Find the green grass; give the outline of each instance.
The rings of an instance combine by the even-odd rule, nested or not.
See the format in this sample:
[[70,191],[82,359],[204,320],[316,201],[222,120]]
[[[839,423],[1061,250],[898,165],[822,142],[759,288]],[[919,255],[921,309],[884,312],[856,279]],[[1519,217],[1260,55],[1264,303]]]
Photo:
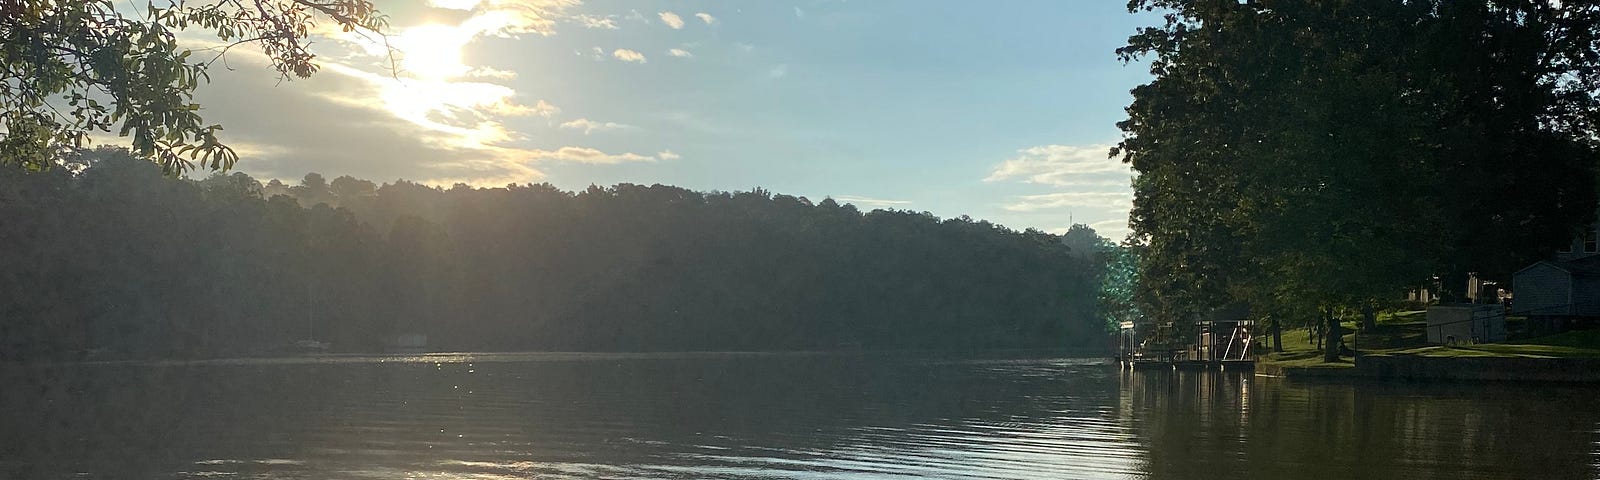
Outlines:
[[1426,310],[1417,310],[1413,311],[1391,312],[1384,312],[1377,314],[1376,323],[1381,326],[1387,324],[1405,324],[1421,322],[1425,324],[1426,320]]
[[1510,343],[1526,345],[1543,345],[1600,350],[1600,329],[1582,330],[1566,332],[1558,334],[1518,340]]
[[[1600,329],[1578,331],[1521,340],[1509,343],[1444,346],[1428,344],[1426,340],[1425,311],[1382,312],[1377,317],[1376,328],[1356,334],[1358,322],[1343,322],[1345,344],[1365,355],[1408,355],[1431,358],[1600,358]],[[1350,357],[1341,358],[1339,362],[1323,363],[1323,355],[1309,340],[1309,330],[1301,328],[1285,330],[1283,334],[1284,352],[1266,354],[1258,359],[1258,363],[1291,368],[1346,368],[1354,366]]]
[[[1377,317],[1376,328],[1356,334],[1357,322],[1344,322],[1345,344],[1365,355],[1406,355],[1430,358],[1600,358],[1600,329],[1568,332],[1506,343],[1445,346],[1428,344],[1426,340],[1425,311],[1382,313]],[[1283,334],[1283,352],[1271,353],[1258,358],[1258,364],[1271,365],[1287,368],[1351,368],[1354,364],[1350,356],[1333,363],[1323,363],[1323,355],[1309,340],[1309,330],[1301,328],[1285,330]]]
[[1269,354],[1258,359],[1258,363],[1275,365],[1288,368],[1346,368],[1353,367],[1353,362],[1343,358],[1338,362],[1327,363],[1323,361],[1323,353],[1317,350],[1315,345],[1309,342],[1309,330],[1301,328],[1285,330],[1282,335],[1284,351]]

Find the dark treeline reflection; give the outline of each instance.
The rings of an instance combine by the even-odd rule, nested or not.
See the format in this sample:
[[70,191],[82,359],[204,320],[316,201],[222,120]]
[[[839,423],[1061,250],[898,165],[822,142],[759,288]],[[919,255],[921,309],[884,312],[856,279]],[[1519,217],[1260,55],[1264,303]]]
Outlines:
[[[277,364],[257,361],[228,365],[148,365],[66,366],[0,372],[7,385],[29,385],[0,394],[0,409],[33,414],[0,416],[0,427],[11,434],[0,440],[0,477],[51,478],[83,471],[90,479],[113,473],[131,478],[514,478],[571,476],[585,478],[915,478],[1072,473],[1065,478],[1129,471],[1136,449],[1076,449],[1072,444],[1126,441],[1114,418],[1105,414],[1118,395],[1111,370],[1074,361],[999,360],[947,361],[910,356],[845,355],[657,354],[639,359],[599,353],[591,357],[543,357],[540,353],[399,359],[389,363],[370,361]],[[1067,453],[1079,461],[1038,463]]]
[[1593,459],[1600,451],[1600,414],[1591,407],[1598,390],[1588,386],[1497,384],[1300,383],[1242,373],[1168,372],[1126,373],[1121,408],[1150,452],[1143,468],[1151,479],[1349,479],[1388,478],[1457,480],[1464,479],[1593,479],[1600,471]]
[[1408,479],[1595,479],[1596,427],[1592,388],[1513,385],[1402,385],[1296,384],[1234,372],[1118,372],[1115,368],[1072,360],[954,360],[903,355],[599,354],[498,354],[385,359],[243,360],[233,364],[81,365],[1,369],[0,412],[0,478],[480,478],[862,478],[1217,479],[1240,480],[1403,478]]
[[1105,327],[1094,312],[1099,261],[1090,253],[1097,238],[1085,227],[1061,236],[1035,231],[1020,232],[966,218],[944,220],[911,211],[859,211],[853,206],[756,191],[700,193],[669,186],[620,185],[569,193],[546,184],[480,189],[460,186],[444,190],[402,181],[381,186],[347,176],[328,181],[313,173],[297,186],[260,182],[240,173],[193,180],[163,178],[158,168],[108,149],[85,154],[81,174],[64,167],[38,174],[0,170],[0,360],[255,355],[308,339],[331,343],[335,352],[378,352],[401,336],[425,335],[431,350],[695,350],[1005,348],[1101,344]]

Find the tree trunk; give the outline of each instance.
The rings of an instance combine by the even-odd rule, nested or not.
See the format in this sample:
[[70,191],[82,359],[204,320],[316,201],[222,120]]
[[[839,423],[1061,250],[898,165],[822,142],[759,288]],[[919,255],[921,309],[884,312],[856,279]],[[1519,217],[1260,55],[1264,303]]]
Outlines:
[[1363,322],[1361,329],[1366,332],[1370,332],[1376,329],[1376,312],[1374,307],[1369,303],[1362,307]]
[[1338,322],[1333,313],[1332,306],[1324,308],[1324,318],[1326,322],[1324,362],[1337,362],[1339,359],[1339,352],[1340,340],[1342,336]]
[[1279,318],[1272,318],[1271,330],[1272,338],[1275,352],[1283,353],[1281,319]]

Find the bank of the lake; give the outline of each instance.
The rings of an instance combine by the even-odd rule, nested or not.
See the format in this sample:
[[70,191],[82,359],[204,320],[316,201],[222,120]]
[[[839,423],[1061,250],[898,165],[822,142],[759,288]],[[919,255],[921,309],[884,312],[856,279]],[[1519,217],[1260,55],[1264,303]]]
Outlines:
[[1264,355],[1257,360],[1255,370],[1258,375],[1302,379],[1350,378],[1437,381],[1480,381],[1600,383],[1600,350],[1592,347],[1600,337],[1600,331],[1580,331],[1514,341],[1510,343],[1463,345],[1427,345],[1422,340],[1421,311],[1381,316],[1376,328],[1358,334],[1354,324],[1346,324],[1345,344],[1357,348],[1355,355],[1342,357],[1336,362],[1323,362],[1322,354],[1309,339],[1309,332],[1304,329],[1285,330],[1283,351]]
[[1600,383],[1600,358],[1542,358],[1485,356],[1463,357],[1433,357],[1421,355],[1372,354],[1358,356],[1351,361],[1328,364],[1324,366],[1297,365],[1271,361],[1259,361],[1255,366],[1255,372],[1260,375],[1298,379],[1325,378],[1356,378],[1441,381],[1510,381]]

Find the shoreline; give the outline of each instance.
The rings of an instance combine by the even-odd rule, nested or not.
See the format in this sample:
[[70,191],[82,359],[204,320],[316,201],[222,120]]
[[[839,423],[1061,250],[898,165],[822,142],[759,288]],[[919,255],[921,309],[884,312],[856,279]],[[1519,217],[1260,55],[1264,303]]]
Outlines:
[[1600,383],[1600,358],[1591,357],[1545,358],[1515,357],[1432,357],[1416,355],[1397,355],[1374,354],[1356,356],[1352,364],[1336,364],[1332,366],[1288,366],[1269,361],[1258,361],[1255,366],[1255,375],[1299,380],[1353,379],[1391,381],[1500,382],[1552,383]]

